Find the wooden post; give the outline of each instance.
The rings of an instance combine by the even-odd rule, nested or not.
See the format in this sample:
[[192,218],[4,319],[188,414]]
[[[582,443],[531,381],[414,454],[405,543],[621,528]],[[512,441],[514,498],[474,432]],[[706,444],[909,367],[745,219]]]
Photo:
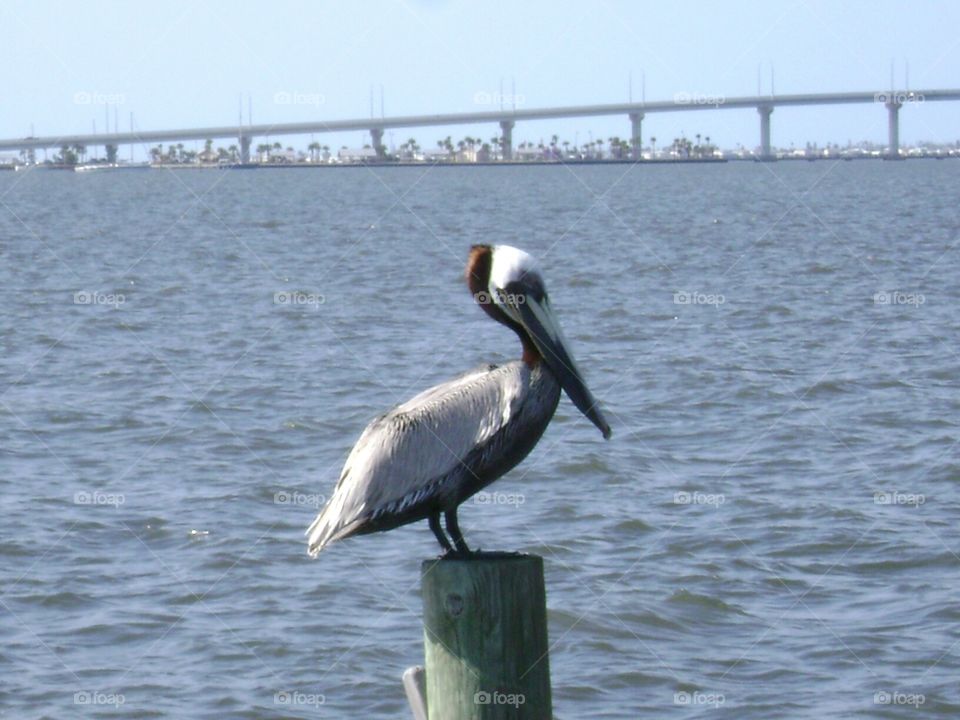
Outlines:
[[430,720],[487,720],[497,718],[548,720],[552,717],[543,561],[539,556],[499,553],[483,553],[467,558],[447,558],[425,561],[422,565],[427,706]]

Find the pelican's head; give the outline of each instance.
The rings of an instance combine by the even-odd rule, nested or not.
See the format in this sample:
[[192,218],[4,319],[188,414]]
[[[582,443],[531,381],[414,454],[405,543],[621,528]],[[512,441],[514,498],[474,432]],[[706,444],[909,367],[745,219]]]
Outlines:
[[543,360],[557,378],[561,386],[578,409],[599,428],[605,438],[610,438],[611,430],[583,379],[572,358],[566,341],[551,308],[543,279],[535,259],[526,252],[507,245],[474,245],[471,249],[466,271],[468,285],[477,303],[494,319],[512,328],[520,337],[523,344],[523,359],[531,366]]

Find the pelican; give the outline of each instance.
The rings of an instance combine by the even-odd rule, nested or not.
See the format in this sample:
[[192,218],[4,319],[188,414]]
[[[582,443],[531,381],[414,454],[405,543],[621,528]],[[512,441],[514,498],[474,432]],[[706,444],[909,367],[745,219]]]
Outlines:
[[[445,553],[464,556],[471,554],[458,525],[457,509],[460,504],[519,464],[536,445],[554,414],[562,390],[608,439],[612,431],[573,361],[551,307],[540,270],[531,254],[507,245],[475,245],[471,248],[465,274],[470,293],[488,316],[517,333],[522,344],[522,358],[502,365],[486,365],[425,391],[370,422],[349,454],[332,495],[307,531],[309,556],[314,557],[330,543],[352,536],[388,530],[423,519],[429,520],[429,526]],[[444,514],[446,534],[440,525],[440,514]]]

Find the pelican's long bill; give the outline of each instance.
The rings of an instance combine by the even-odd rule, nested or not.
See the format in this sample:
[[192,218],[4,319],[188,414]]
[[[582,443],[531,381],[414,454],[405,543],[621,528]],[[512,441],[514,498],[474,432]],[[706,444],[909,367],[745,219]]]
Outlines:
[[611,430],[591,392],[587,387],[571,355],[559,324],[550,306],[549,299],[537,275],[527,275],[524,279],[508,283],[506,288],[497,291],[492,297],[511,318],[522,325],[544,360],[556,376],[561,386],[573,403],[602,433],[605,440],[610,438]]

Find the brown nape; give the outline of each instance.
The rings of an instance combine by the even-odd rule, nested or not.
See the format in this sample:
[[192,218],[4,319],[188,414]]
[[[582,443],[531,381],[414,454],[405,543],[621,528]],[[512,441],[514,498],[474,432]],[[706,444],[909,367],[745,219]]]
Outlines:
[[492,263],[492,248],[488,245],[472,245],[470,251],[465,272],[465,276],[471,293],[476,297],[481,292],[485,292],[489,281]]
[[492,246],[481,244],[471,246],[466,268],[465,275],[469,289],[476,302],[488,316],[514,330],[520,338],[523,348],[522,359],[528,366],[532,367],[541,361],[542,357],[523,326],[513,320],[501,310],[490,296],[489,285],[493,259],[493,251]]
[[523,348],[522,360],[527,366],[532,368],[542,360],[542,356],[539,351],[526,334],[524,332],[521,337]]

